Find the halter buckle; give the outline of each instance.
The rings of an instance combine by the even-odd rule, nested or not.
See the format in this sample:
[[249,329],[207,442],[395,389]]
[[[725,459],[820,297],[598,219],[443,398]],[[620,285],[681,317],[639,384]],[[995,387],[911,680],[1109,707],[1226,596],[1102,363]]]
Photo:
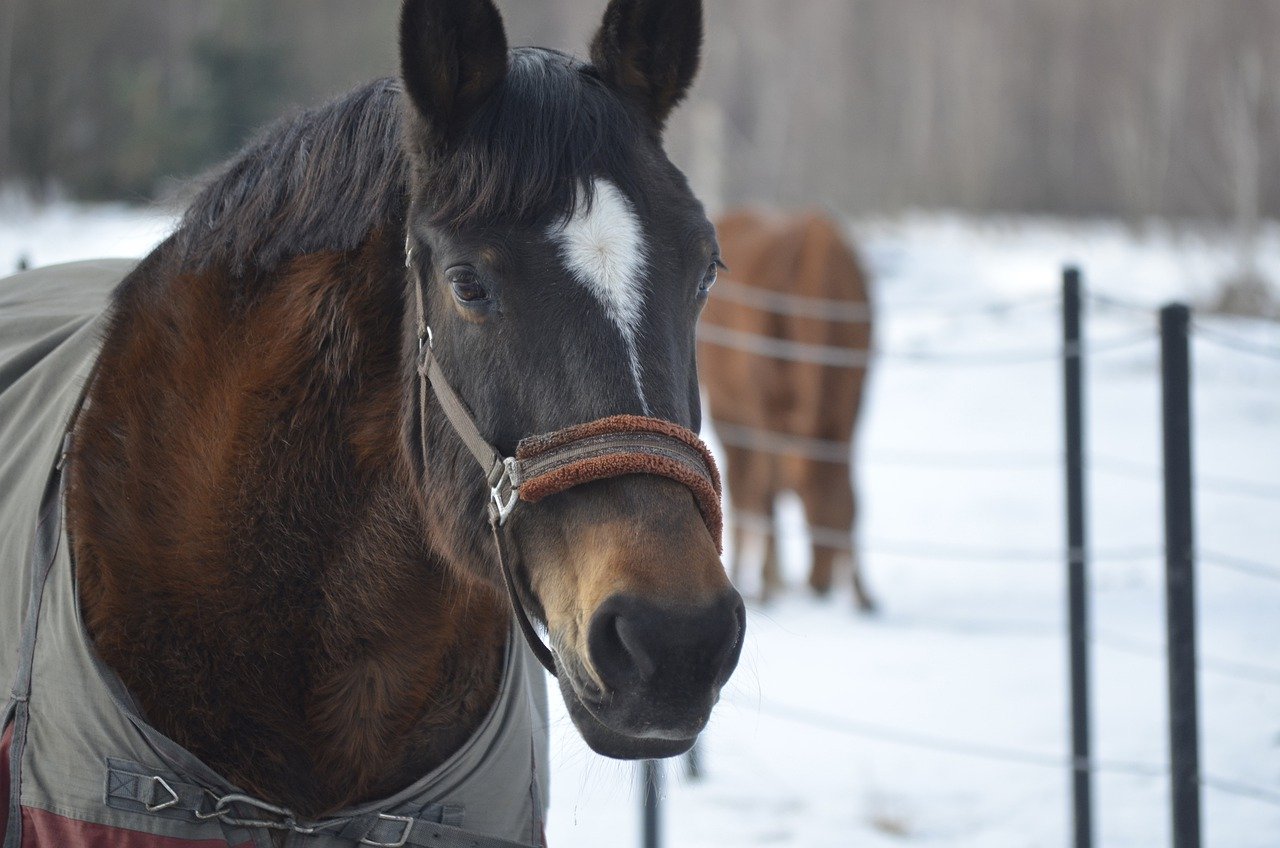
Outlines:
[[513,457],[506,457],[495,464],[489,475],[490,491],[489,518],[498,527],[503,526],[519,500],[519,487],[521,482],[517,460]]

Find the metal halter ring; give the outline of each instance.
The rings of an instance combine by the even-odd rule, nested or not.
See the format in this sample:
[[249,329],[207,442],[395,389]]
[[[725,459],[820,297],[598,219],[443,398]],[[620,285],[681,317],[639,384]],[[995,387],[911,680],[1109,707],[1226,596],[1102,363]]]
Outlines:
[[496,464],[489,475],[490,491],[490,519],[499,527],[503,526],[519,500],[519,489],[521,482],[517,460],[513,457],[505,457]]

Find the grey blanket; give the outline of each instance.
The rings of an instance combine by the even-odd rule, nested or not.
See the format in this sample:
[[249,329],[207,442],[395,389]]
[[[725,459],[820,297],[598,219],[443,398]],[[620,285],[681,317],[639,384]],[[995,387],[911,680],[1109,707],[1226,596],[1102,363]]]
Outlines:
[[148,725],[118,678],[98,660],[80,617],[74,575],[62,517],[60,458],[66,432],[97,355],[108,293],[136,264],[125,260],[102,260],[45,268],[0,280],[0,681],[11,681],[5,712],[6,733],[0,757],[0,786],[9,783],[8,809],[0,802],[5,847],[73,848],[108,845],[148,848],[270,845],[271,832],[286,834],[286,845],[311,848],[345,848],[359,844],[494,848],[542,844],[546,796],[547,722],[545,676],[520,639],[511,639],[498,701],[476,734],[446,763],[393,797],[341,812],[320,822],[300,822],[288,812],[246,796],[181,747]]

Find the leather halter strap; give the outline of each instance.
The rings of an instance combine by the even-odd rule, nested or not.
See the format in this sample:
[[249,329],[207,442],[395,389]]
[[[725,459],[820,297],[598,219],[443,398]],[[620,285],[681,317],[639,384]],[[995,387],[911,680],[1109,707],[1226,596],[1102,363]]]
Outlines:
[[654,474],[675,480],[690,489],[719,552],[722,540],[721,481],[713,456],[696,434],[671,422],[643,416],[623,415],[609,417],[522,440],[513,458],[502,455],[482,434],[469,410],[450,384],[434,354],[434,335],[426,320],[423,284],[412,261],[412,247],[406,242],[406,264],[413,278],[418,338],[418,388],[419,426],[423,463],[427,456],[427,398],[429,385],[448,421],[482,470],[489,490],[488,517],[500,568],[514,616],[533,654],[554,677],[559,674],[554,652],[539,637],[519,593],[509,559],[505,556],[501,529],[519,502],[533,503],[585,483],[631,474]]

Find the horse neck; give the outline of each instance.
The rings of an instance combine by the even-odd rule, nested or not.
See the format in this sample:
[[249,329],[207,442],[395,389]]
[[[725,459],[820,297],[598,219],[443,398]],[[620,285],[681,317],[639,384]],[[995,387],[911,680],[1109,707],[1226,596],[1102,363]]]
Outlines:
[[122,676],[152,722],[238,785],[307,815],[395,790],[442,761],[470,735],[496,696],[507,629],[506,611],[492,588],[444,562],[415,468],[404,334],[404,272],[398,237],[374,235],[356,251],[303,256],[247,284],[224,273],[168,268],[163,247],[122,286],[88,406],[77,428],[68,511],[85,620],[103,658]]

